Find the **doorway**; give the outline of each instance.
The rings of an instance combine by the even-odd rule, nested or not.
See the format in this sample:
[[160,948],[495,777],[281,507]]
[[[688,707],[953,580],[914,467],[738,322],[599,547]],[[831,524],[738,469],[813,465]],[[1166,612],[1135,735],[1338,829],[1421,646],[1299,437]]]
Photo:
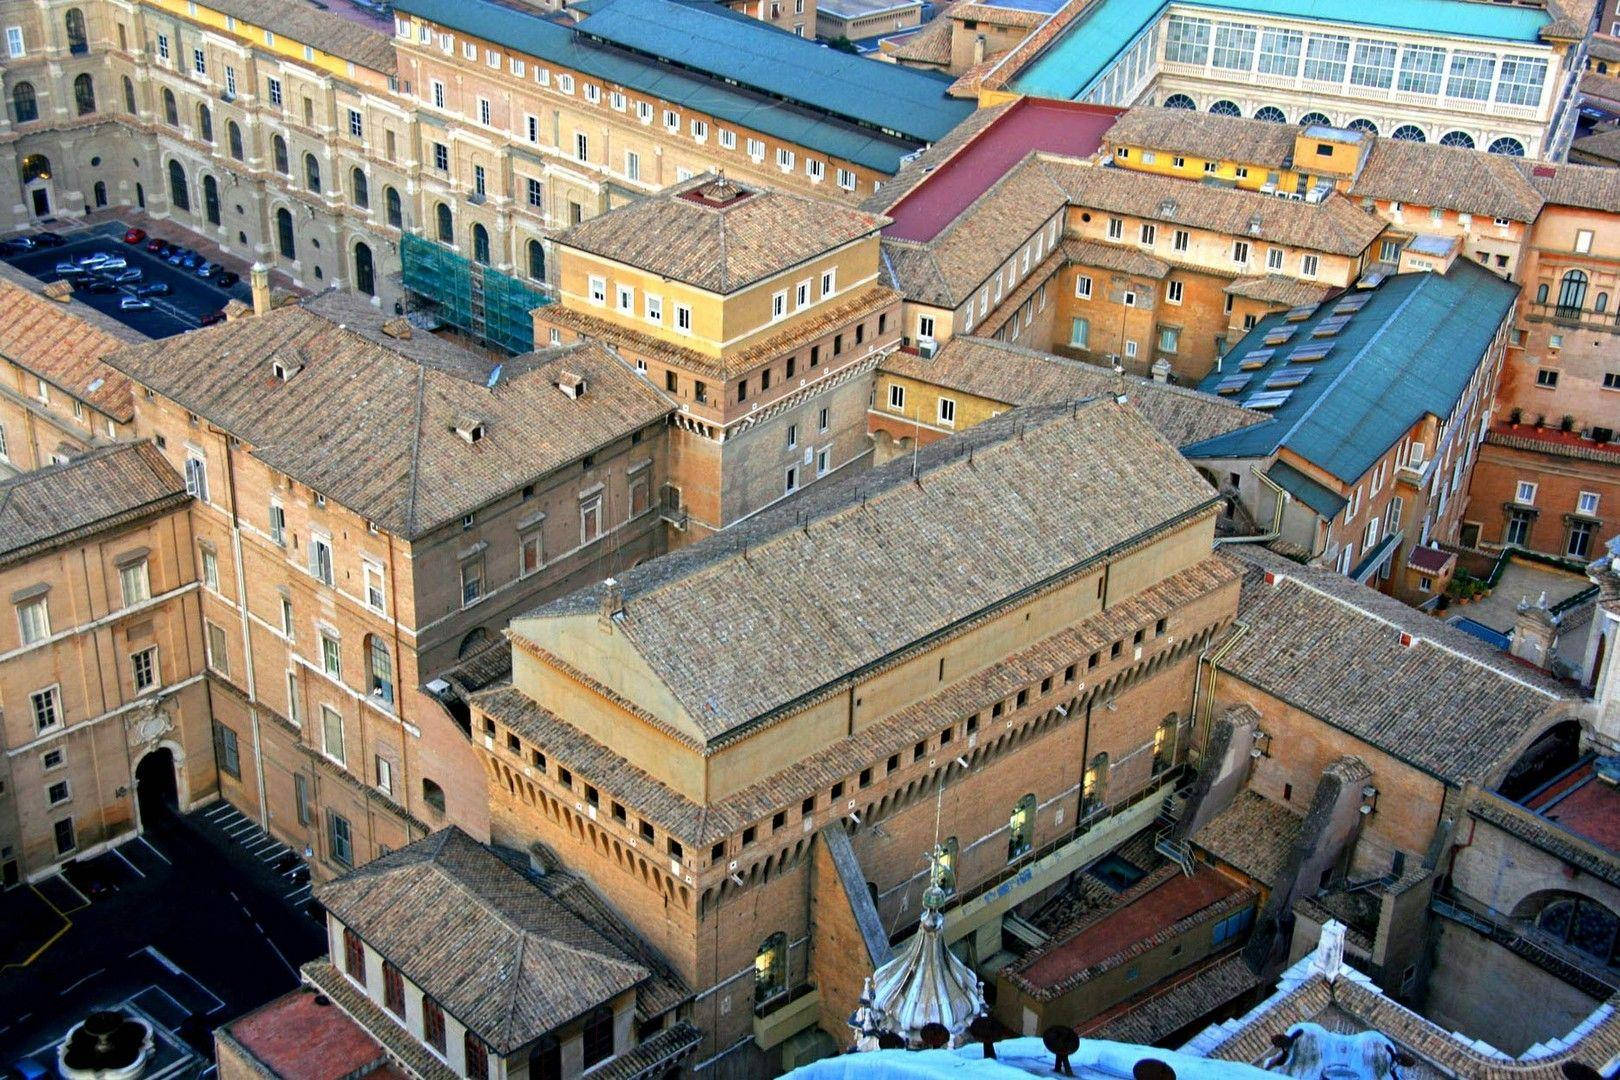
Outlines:
[[159,747],[141,759],[135,771],[137,805],[143,830],[149,829],[176,816],[179,808],[174,754],[168,747]]

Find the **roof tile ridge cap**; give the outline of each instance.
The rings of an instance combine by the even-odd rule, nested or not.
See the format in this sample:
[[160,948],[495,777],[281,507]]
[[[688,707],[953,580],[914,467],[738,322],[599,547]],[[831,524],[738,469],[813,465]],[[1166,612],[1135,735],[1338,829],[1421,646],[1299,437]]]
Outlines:
[[[1269,569],[1273,576],[1280,576],[1300,587],[1413,637],[1414,644],[1421,642],[1506,679],[1555,701],[1564,699],[1552,690],[1535,684],[1508,670],[1500,668],[1417,629],[1406,626],[1375,610],[1355,603],[1347,597],[1336,594],[1289,572],[1287,568],[1272,569],[1261,566],[1262,571]],[[1384,595],[1368,590],[1376,595]]]
[[715,226],[719,231],[720,259],[719,257],[720,289],[722,293],[728,292],[730,288],[730,276],[728,267],[729,255],[728,232],[724,216],[718,208],[712,208],[712,212],[715,219]]
[[419,465],[426,391],[426,365],[419,365],[417,373],[417,390],[410,465],[410,478],[405,518],[406,537],[414,537],[417,529],[417,513],[418,489],[421,479],[421,471]]

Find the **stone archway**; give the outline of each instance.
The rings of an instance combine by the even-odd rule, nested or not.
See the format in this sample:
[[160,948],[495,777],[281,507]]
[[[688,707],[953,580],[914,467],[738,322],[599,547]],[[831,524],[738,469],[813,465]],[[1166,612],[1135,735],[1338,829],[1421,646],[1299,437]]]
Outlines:
[[41,154],[28,154],[21,160],[21,175],[26,205],[30,214],[36,218],[46,219],[55,215],[55,200],[50,159]]
[[180,807],[176,755],[168,745],[158,745],[141,758],[134,771],[136,803],[142,832],[155,828],[178,814]]

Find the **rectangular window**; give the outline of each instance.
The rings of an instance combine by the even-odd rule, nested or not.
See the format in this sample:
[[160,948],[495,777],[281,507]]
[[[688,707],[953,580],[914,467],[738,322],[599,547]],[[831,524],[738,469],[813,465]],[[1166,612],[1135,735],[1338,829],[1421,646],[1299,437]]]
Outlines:
[[284,508],[278,503],[271,503],[268,512],[269,535],[273,542],[283,547],[286,543],[286,520]]
[[441,172],[449,172],[449,155],[447,145],[440,143],[434,143],[433,148],[434,168]]
[[23,645],[30,645],[42,641],[50,636],[50,624],[47,600],[44,595],[17,605],[21,639]]
[[1260,74],[1278,75],[1291,78],[1298,76],[1304,35],[1300,31],[1268,28],[1261,33],[1258,68]]
[[1393,82],[1397,52],[1396,45],[1357,40],[1350,78],[1351,85],[1382,89],[1389,89]]
[[1173,304],[1179,304],[1183,303],[1184,287],[1183,282],[1172,280],[1166,284],[1166,302]]
[[230,672],[227,634],[224,628],[211,622],[205,622],[206,659],[209,667],[219,673],[228,677]]
[[1516,487],[1515,501],[1522,505],[1533,506],[1538,488],[1538,484],[1527,481],[1518,481]]
[[134,689],[137,694],[142,693],[156,686],[159,681],[157,647],[151,647],[133,654],[131,658],[132,673]]
[[1169,18],[1165,48],[1165,62],[1204,65],[1208,59],[1212,25],[1211,20],[1174,15]]
[[628,313],[633,312],[634,304],[634,291],[632,287],[619,284],[616,289],[617,310]]
[[1222,22],[1216,26],[1211,64],[1215,67],[1232,70],[1248,71],[1254,64],[1257,31],[1254,27]]
[[1429,95],[1439,94],[1445,64],[1445,49],[1429,46],[1407,45],[1402,49],[1398,86],[1400,92]]
[[535,208],[543,208],[542,183],[536,178],[526,178],[526,197],[528,205]]
[[1089,340],[1089,320],[1082,318],[1073,318],[1071,322],[1071,335],[1069,343],[1073,348],[1087,348]]
[[393,791],[392,778],[392,763],[381,755],[377,755],[374,760],[377,789],[385,794],[392,795]]
[[320,635],[322,662],[324,672],[335,679],[341,679],[342,672],[341,647],[339,640],[323,632]]
[[1314,277],[1318,274],[1319,266],[1319,256],[1312,254],[1303,255],[1301,265],[1303,277]]
[[1551,369],[1538,369],[1536,376],[1536,386],[1546,388],[1557,388],[1559,377],[1559,372]]
[[903,411],[905,406],[906,388],[899,384],[891,384],[889,388],[888,401],[888,408],[892,411]]
[[1234,241],[1232,258],[1234,262],[1240,264],[1247,264],[1249,260],[1249,244],[1245,241]]
[[606,282],[604,278],[597,276],[591,276],[588,281],[589,295],[590,302],[597,306],[605,306],[606,296]]
[[1159,331],[1158,347],[1160,352],[1174,353],[1178,350],[1180,329],[1171,327],[1161,327]]
[[692,312],[689,306],[677,304],[675,308],[676,316],[676,328],[681,331],[689,333],[692,328]]
[[581,544],[593,542],[602,535],[602,500],[600,494],[582,501],[580,507],[581,529]]
[[1514,105],[1534,107],[1539,105],[1547,72],[1546,59],[1509,56],[1502,60],[1498,76],[1495,97],[1496,102]]
[[352,109],[348,109],[348,124],[349,134],[354,138],[359,139],[363,138],[363,132],[364,128],[362,115],[359,111]]
[[1113,239],[1122,239],[1123,233],[1123,223],[1122,219],[1111,217],[1108,222],[1107,229],[1108,238]]
[[[329,848],[331,859],[342,867],[353,867],[354,861],[351,826],[347,819],[332,811],[328,811],[328,824]],[[439,1036],[441,1046],[443,1039],[443,1020],[441,1012],[439,1016]],[[424,998],[424,1014],[429,1003]]]
[[70,816],[54,823],[53,830],[56,848],[58,855],[66,855],[74,851],[77,847],[73,821]]
[[782,171],[787,172],[793,170],[795,157],[792,151],[784,147],[779,147],[776,154],[777,165]]
[[625,177],[633,182],[641,180],[640,155],[632,151],[626,151],[625,158]]
[[216,760],[220,770],[235,779],[241,779],[239,743],[237,734],[235,730],[215,720],[213,726]]
[[330,540],[316,535],[310,542],[310,568],[313,575],[323,583],[330,586],[334,584],[333,553]]
[[209,501],[207,471],[206,461],[200,457],[188,454],[185,465],[185,481],[187,493],[205,503]]
[[[21,27],[13,26],[6,29],[7,48],[9,57],[14,58],[24,57],[25,52],[23,31]],[[167,60],[167,39],[159,35],[160,48],[163,59]]]
[[53,686],[30,694],[31,710],[37,733],[46,731],[60,724],[63,718],[59,687]]
[[1577,503],[1577,513],[1585,515],[1597,515],[1600,498],[1598,493],[1584,491],[1579,493]]
[[1140,243],[1151,246],[1155,242],[1156,236],[1156,228],[1153,224],[1147,223],[1143,223],[1140,228]]
[[322,721],[322,749],[327,756],[340,764],[346,764],[346,752],[344,738],[344,721],[341,713],[324,703],[321,707]]
[[1452,54],[1446,88],[1447,96],[1473,100],[1488,100],[1496,64],[1493,54],[1477,53],[1459,50]]
[[1304,67],[1304,77],[1317,81],[1340,83],[1344,81],[1350,49],[1350,38],[1338,35],[1312,34],[1307,44]]
[[431,102],[435,108],[442,109],[446,108],[445,84],[438,80],[432,80],[430,84]]
[[1174,231],[1173,236],[1173,250],[1177,252],[1186,252],[1189,247],[1190,237],[1188,231],[1179,229]]
[[577,160],[584,162],[589,161],[589,142],[588,137],[585,133],[577,132],[575,136],[575,156]]
[[1091,277],[1086,275],[1078,275],[1075,280],[1075,295],[1079,298],[1089,299],[1092,295],[1093,282]]
[[483,579],[484,567],[483,560],[479,558],[463,563],[460,567],[462,607],[470,606],[483,596]]
[[787,292],[778,292],[773,295],[772,300],[772,318],[777,320],[785,316],[787,305]]
[[366,602],[369,607],[380,612],[384,610],[386,605],[386,593],[384,581],[384,571],[382,566],[367,561],[363,565],[364,586]]
[[955,422],[956,404],[953,399],[942,397],[938,400],[938,415],[940,424],[954,426]]
[[1268,270],[1283,270],[1285,253],[1282,248],[1271,248],[1267,250],[1267,266]]

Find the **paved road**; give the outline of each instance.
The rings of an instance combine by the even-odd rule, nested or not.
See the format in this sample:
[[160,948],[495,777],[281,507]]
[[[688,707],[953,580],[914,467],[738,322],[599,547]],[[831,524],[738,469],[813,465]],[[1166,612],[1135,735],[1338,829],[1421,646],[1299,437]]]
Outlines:
[[[326,950],[321,924],[310,916],[307,887],[295,855],[266,838],[224,803],[184,816],[159,820],[143,837],[84,863],[38,888],[72,925],[29,965],[0,970],[0,1063],[48,1045],[88,1011],[138,997],[137,1002],[198,1049],[211,1052],[210,1030],[296,986],[298,966]],[[38,895],[29,889],[0,894],[0,925],[7,924],[13,910],[38,909]]]

